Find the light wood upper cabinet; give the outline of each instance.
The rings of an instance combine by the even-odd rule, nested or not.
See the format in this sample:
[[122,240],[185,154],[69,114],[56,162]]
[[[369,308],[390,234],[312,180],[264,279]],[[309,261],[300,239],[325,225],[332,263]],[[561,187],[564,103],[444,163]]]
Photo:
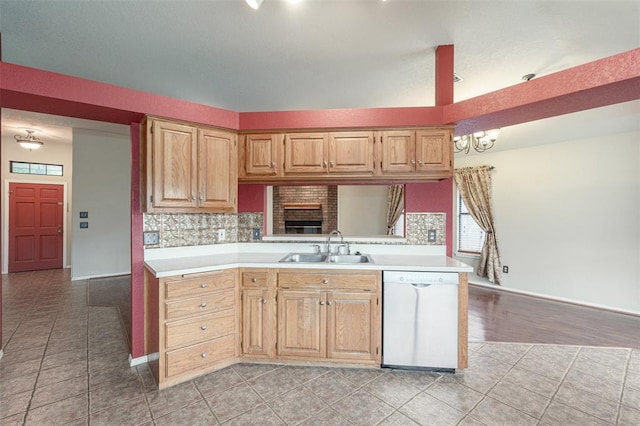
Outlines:
[[354,174],[373,175],[374,169],[374,140],[372,132],[338,132],[329,134],[329,173],[344,174]]
[[169,122],[153,121],[151,125],[149,138],[152,142],[149,147],[152,160],[151,174],[151,186],[152,190],[148,204],[153,208],[190,208],[195,206],[195,197],[197,192],[196,181],[193,177],[197,170],[197,128]]
[[143,124],[146,138],[143,142],[143,184],[144,208],[146,212],[235,212],[237,204],[237,136],[233,133],[205,127],[200,127],[152,118],[147,118]]
[[335,132],[331,133],[298,133],[285,135],[284,149],[285,153],[284,175],[324,175],[328,174],[343,175],[353,175],[372,176],[374,171],[374,141],[373,132]]
[[385,131],[381,132],[381,169],[383,175],[404,175],[409,176],[422,175],[437,178],[451,177],[452,171],[453,145],[451,141],[451,129],[430,129],[428,130],[411,130]]
[[292,133],[285,135],[284,148],[285,159],[284,166],[284,174],[322,174],[327,173],[328,161],[328,134],[324,133]]
[[283,161],[281,151],[284,134],[248,134],[243,136],[243,142],[241,151],[241,158],[240,169],[243,176],[280,176],[282,173],[282,165]]

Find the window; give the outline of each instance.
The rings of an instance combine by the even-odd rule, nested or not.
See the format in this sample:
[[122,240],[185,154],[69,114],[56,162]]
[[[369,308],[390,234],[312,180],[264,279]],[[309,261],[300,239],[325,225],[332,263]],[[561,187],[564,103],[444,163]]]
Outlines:
[[61,165],[50,164],[34,163],[18,162],[14,161],[10,161],[10,172],[18,174],[46,175],[51,176],[63,176],[63,166]]
[[475,221],[470,214],[459,192],[458,195],[458,252],[466,253],[479,254],[484,243],[485,233]]

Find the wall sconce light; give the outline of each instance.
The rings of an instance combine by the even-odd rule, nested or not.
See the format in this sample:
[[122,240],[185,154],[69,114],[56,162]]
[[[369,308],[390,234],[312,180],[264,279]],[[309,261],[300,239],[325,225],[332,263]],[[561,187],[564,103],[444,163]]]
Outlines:
[[480,153],[492,148],[500,133],[500,129],[492,129],[492,130],[476,132],[472,134],[454,137],[453,141],[454,143],[454,152],[456,153],[463,152],[468,155],[471,147],[476,151]]
[[24,148],[29,150],[38,149],[43,146],[43,142],[38,138],[33,135],[34,130],[25,129],[27,136],[15,135],[14,137],[19,145]]

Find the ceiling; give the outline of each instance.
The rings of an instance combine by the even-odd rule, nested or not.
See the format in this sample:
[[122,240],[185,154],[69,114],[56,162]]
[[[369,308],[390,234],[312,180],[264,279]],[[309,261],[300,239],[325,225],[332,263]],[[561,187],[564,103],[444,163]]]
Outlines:
[[[26,1],[0,0],[0,30],[2,34],[2,57],[4,61],[80,77],[236,111],[273,111],[282,110],[422,106],[434,106],[435,47],[445,44],[455,45],[455,72],[465,79],[454,86],[455,102],[522,83],[522,76],[531,72],[541,76],[640,47],[640,1],[505,1],[302,0],[295,4],[282,0],[265,0],[258,12],[251,9],[242,0],[102,1]],[[548,141],[549,126],[565,125],[573,139],[577,133],[640,131],[640,101],[636,101],[503,129],[499,143],[510,135],[520,146]],[[5,122],[6,111],[2,121],[4,131],[17,120]],[[555,140],[564,132],[553,132]]]

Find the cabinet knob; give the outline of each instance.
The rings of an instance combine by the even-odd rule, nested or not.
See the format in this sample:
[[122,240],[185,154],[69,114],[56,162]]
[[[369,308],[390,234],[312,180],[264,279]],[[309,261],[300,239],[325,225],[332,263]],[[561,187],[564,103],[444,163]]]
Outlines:
[[205,283],[201,283],[201,288],[206,288],[207,286],[207,284]]
[[273,162],[271,162],[270,165],[271,168],[275,168],[275,163]]
[[257,281],[257,280],[255,277],[251,279],[251,282],[256,283]]
[[201,328],[201,330],[205,331],[209,328],[205,325],[202,325]]
[[334,167],[335,163],[332,161],[329,162],[330,167]]
[[327,301],[326,303],[329,307],[330,305],[331,307],[332,303],[331,301]]
[[202,353],[201,356],[202,358],[206,358],[207,354],[206,353]]
[[327,162],[326,160],[322,162],[322,165],[325,169],[327,166]]
[[191,196],[191,201],[195,201],[196,199],[196,197],[195,196]]
[[327,284],[330,282],[326,279],[325,278],[322,282],[322,284]]
[[202,303],[201,303],[200,307],[202,308],[206,308],[207,304],[204,302]]
[[324,301],[320,301],[319,304],[321,305],[325,305],[325,302]]
[[200,201],[203,201],[204,199],[205,198],[201,195],[198,196],[200,197],[198,197]]
[[268,300],[266,299],[262,299],[262,304],[267,304]]
[[421,165],[423,164],[423,161],[422,160],[418,160],[418,164]]
[[415,160],[412,160],[410,161],[412,165],[415,165]]

